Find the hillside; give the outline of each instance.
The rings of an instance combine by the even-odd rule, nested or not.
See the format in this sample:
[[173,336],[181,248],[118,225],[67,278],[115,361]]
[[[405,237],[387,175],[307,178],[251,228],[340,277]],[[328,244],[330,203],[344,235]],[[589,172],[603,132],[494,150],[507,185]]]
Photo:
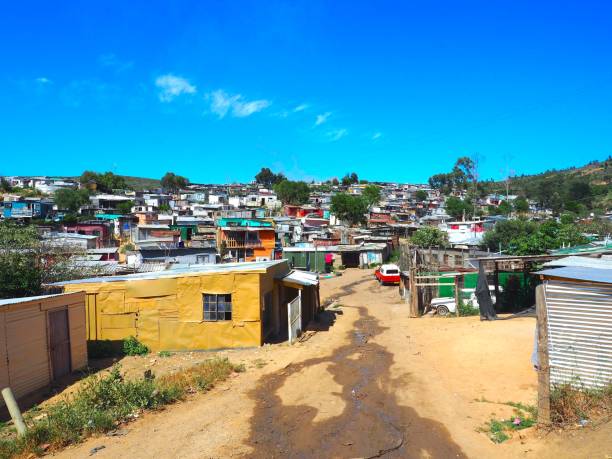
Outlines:
[[[612,208],[612,157],[602,161],[593,161],[584,166],[558,170],[549,170],[539,174],[515,176],[509,180],[509,194],[522,195],[556,211],[569,211],[579,213],[589,210],[604,212]],[[487,187],[490,191],[505,194],[506,190],[506,184],[503,180],[496,182],[487,182]]]
[[125,181],[128,187],[132,189],[137,191],[144,190],[151,190],[156,189],[160,187],[160,180],[156,179],[140,177],[128,176],[121,176]]

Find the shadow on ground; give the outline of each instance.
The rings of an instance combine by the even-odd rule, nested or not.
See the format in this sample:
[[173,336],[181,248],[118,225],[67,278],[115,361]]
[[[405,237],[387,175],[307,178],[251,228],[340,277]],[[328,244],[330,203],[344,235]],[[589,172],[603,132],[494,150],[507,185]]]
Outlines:
[[[447,458],[466,457],[459,446],[453,442],[446,428],[439,422],[421,417],[411,408],[399,405],[394,394],[399,389],[410,385],[410,374],[393,380],[390,375],[390,368],[393,362],[393,355],[371,339],[387,330],[363,307],[358,307],[359,317],[349,335],[349,343],[339,348],[330,356],[309,359],[290,366],[276,373],[265,376],[249,395],[256,405],[250,428],[250,436],[246,443],[254,450],[249,457],[258,458],[286,457],[299,458],[324,457],[420,457]],[[316,422],[317,409],[307,404],[284,405],[278,393],[290,377],[308,368],[321,364],[326,365],[333,379],[342,389],[337,395],[345,401],[345,407],[341,414]],[[343,287],[343,294],[353,293],[353,287],[363,280]],[[317,381],[303,381],[313,386],[305,390],[318,391]]]

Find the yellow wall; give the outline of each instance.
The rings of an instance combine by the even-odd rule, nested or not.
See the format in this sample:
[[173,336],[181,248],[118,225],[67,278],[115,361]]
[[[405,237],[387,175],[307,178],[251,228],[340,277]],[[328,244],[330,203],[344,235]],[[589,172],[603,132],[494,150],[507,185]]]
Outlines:
[[[87,331],[89,340],[121,340],[133,335],[153,350],[187,350],[258,346],[262,344],[261,317],[261,303],[262,285],[267,292],[273,288],[274,276],[289,271],[286,262],[270,267],[267,271],[247,272],[209,273],[171,278],[107,282],[67,284],[64,291],[87,291]],[[203,320],[203,293],[232,294],[232,321],[207,322]]]

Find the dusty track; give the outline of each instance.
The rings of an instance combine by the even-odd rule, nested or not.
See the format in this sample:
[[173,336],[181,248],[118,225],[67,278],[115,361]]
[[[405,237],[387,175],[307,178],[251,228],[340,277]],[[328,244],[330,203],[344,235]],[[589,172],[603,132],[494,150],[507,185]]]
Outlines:
[[[342,314],[328,314],[320,327],[324,330],[305,342],[292,346],[285,345],[265,346],[259,349],[222,352],[233,360],[246,363],[248,370],[210,392],[157,413],[151,413],[126,427],[125,436],[96,438],[60,453],[64,457],[85,457],[93,447],[104,446],[95,458],[138,457],[250,457],[254,458],[283,457],[390,457],[449,458],[454,457],[603,458],[612,453],[612,430],[609,423],[596,429],[559,433],[526,432],[501,445],[496,445],[475,429],[492,417],[508,416],[510,409],[503,404],[474,401],[478,399],[535,403],[536,377],[529,363],[534,320],[526,318],[484,324],[475,319],[407,319],[405,305],[398,301],[396,288],[378,286],[368,271],[348,270],[343,277],[322,281],[322,296],[338,298]],[[140,361],[131,359],[125,364],[136,371]]]

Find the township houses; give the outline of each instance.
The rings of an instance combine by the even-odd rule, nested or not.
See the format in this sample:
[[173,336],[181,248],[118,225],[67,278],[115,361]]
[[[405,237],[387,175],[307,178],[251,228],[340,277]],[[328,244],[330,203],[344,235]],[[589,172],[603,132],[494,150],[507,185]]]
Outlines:
[[159,272],[76,280],[54,284],[65,292],[86,292],[87,338],[92,341],[103,340],[119,341],[133,336],[154,350],[193,350],[259,346],[270,339],[285,339],[289,336],[288,319],[292,307],[299,307],[300,317],[299,329],[303,330],[320,308],[317,275],[290,270],[287,260],[247,263],[230,263],[218,265],[201,265]]
[[234,218],[222,218],[217,221],[217,247],[227,250],[227,255],[230,259],[240,261],[257,261],[270,260],[274,259],[274,255],[276,244],[276,233],[272,221],[263,220]]

